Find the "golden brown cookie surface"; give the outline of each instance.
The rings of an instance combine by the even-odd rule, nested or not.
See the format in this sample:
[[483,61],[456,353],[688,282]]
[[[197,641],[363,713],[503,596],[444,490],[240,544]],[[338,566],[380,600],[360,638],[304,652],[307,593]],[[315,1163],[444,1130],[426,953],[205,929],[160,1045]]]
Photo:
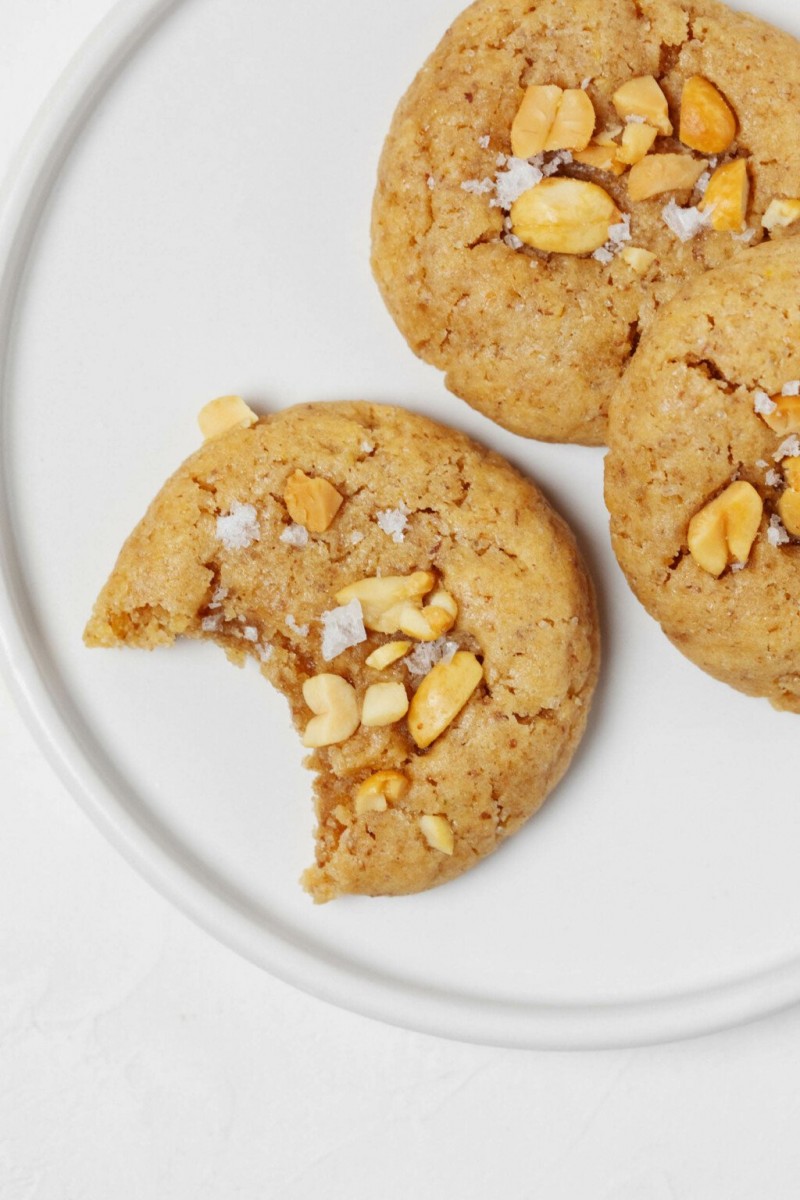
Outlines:
[[750,695],[766,696],[778,707],[800,712],[800,540],[800,438],[800,307],[800,241],[795,239],[750,250],[737,261],[705,275],[661,311],[611,403],[605,489],[615,552],[635,593],[679,649],[708,672]]
[[[494,420],[523,435],[553,440],[603,443],[609,397],[658,307],[688,281],[745,249],[735,230],[704,228],[684,242],[676,233],[696,230],[703,189],[713,169],[737,161],[747,177],[746,236],[760,242],[762,217],[773,199],[800,197],[800,47],[789,35],[712,0],[607,0],[479,0],[456,20],[399,105],[382,155],[373,212],[373,269],[387,305],[414,352],[446,372],[447,387]],[[629,223],[630,241],[595,257],[545,252],[514,243],[506,208],[493,206],[501,179],[507,200],[517,189],[509,184],[512,125],[528,86],[539,85],[586,92],[596,113],[594,140],[616,130],[617,144],[632,129],[611,97],[633,78],[652,75],[667,98],[672,137],[660,132],[643,163],[626,166],[622,174],[573,161],[557,166],[557,175],[600,185]],[[711,82],[735,116],[734,141],[718,155],[683,144],[715,145],[680,113],[684,87],[697,78]],[[631,180],[643,191],[654,186],[676,153],[698,170],[701,191],[690,185],[631,201]],[[547,152],[540,164],[548,171],[559,155]],[[689,117],[708,97],[701,89]],[[668,204],[672,228],[663,217]]]
[[343,893],[394,894],[423,890],[461,874],[522,825],[561,777],[583,732],[598,669],[598,637],[593,592],[571,534],[534,487],[503,460],[461,435],[407,412],[371,404],[302,405],[217,436],[189,458],[163,488],[125,545],[85,632],[89,645],[154,647],[180,636],[212,639],[238,661],[255,656],[265,676],[287,696],[296,725],[313,751],[317,798],[317,862],[303,880],[315,899],[324,901]]

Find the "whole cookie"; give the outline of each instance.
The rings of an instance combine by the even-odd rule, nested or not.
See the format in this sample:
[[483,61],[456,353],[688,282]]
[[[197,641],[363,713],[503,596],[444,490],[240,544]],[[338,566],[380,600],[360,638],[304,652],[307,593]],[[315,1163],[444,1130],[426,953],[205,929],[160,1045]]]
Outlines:
[[[418,75],[397,109],[381,158],[373,212],[373,269],[387,306],[414,352],[446,372],[447,387],[490,418],[527,437],[598,444],[605,440],[608,400],[658,308],[686,282],[743,251],[743,238],[760,242],[763,216],[773,200],[800,197],[800,46],[786,33],[711,0],[478,0],[457,19]],[[512,130],[523,100],[533,108],[520,122],[523,134],[552,119],[558,90],[564,90],[559,129],[550,128],[550,147],[585,144],[574,132],[594,110],[592,141],[586,150],[527,152],[543,143],[521,139],[512,157]],[[538,184],[536,221],[514,211],[514,199]],[[698,210],[710,175],[735,162],[712,186],[714,219]],[[579,194],[553,181],[573,179],[604,189]],[[593,216],[602,223],[604,243],[574,235],[591,232]],[[664,93],[664,119],[651,107],[654,87]],[[787,211],[777,212],[773,231],[787,233]],[[653,76],[637,97],[631,82]],[[736,208],[749,184],[741,221]]]
[[[406,411],[362,403],[313,404],[258,419],[239,400],[227,397],[206,414],[206,428],[217,433],[170,478],[126,542],[84,633],[88,645],[156,647],[182,636],[214,640],[238,664],[250,655],[287,698],[316,776],[316,864],[303,876],[306,888],[318,902],[346,893],[401,894],[429,888],[459,875],[488,854],[535,812],[566,769],[584,729],[598,670],[599,646],[593,591],[571,533],[534,486],[500,458],[459,434]],[[217,432],[232,419],[238,427]]]
[[679,649],[709,673],[748,694],[768,697],[777,708],[800,711],[800,458],[800,244],[796,239],[750,250],[734,262],[704,276],[662,309],[611,403],[605,489],[614,549],[634,592]]

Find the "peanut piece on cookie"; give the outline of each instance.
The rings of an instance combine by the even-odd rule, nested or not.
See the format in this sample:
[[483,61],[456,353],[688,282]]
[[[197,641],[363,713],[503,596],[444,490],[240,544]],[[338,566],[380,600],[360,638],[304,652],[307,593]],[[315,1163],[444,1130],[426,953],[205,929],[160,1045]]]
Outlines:
[[776,198],[771,201],[762,218],[762,226],[769,231],[778,228],[786,228],[795,223],[800,217],[800,199],[792,198]]
[[307,679],[302,688],[304,700],[315,716],[307,724],[303,737],[303,745],[309,748],[319,748],[344,742],[357,730],[360,720],[357,697],[353,686],[340,676],[329,673],[322,673]]
[[647,156],[633,166],[628,177],[628,193],[632,202],[641,201],[663,193],[692,189],[708,164],[705,160],[696,160],[687,155],[672,153],[666,153]]
[[408,711],[409,703],[404,685],[399,682],[386,682],[369,685],[364,696],[361,717],[361,724],[367,727],[382,727],[392,724],[405,716]]
[[408,724],[410,733],[417,746],[422,749],[430,745],[453,721],[465,705],[483,677],[483,668],[473,653],[458,651],[450,662],[439,662],[424,678],[413,698],[408,712]]
[[609,228],[620,220],[621,214],[611,197],[598,185],[585,181],[566,178],[548,178],[527,191],[512,205],[511,220],[513,232],[526,244],[541,251],[577,255],[591,253],[601,247],[609,239]]
[[383,670],[403,657],[411,649],[412,643],[406,640],[398,640],[383,644],[365,658],[365,664],[369,667],[376,670]]
[[758,531],[763,511],[763,503],[756,489],[746,481],[736,481],[728,486],[722,493],[698,512],[690,521],[688,531],[688,545],[691,556],[702,569],[718,577],[731,562],[746,562]]
[[452,855],[454,850],[454,833],[448,821],[443,816],[424,814],[419,819],[420,829],[429,846],[447,855]]
[[698,207],[702,212],[709,211],[712,228],[717,231],[741,232],[744,227],[746,218],[750,187],[746,161],[742,158],[733,160],[720,166],[713,172],[704,196]]
[[528,87],[512,124],[511,133],[512,154],[516,157],[526,159],[543,152],[563,94],[562,89],[555,85],[533,85]]
[[656,259],[657,256],[652,252],[644,248],[631,246],[625,246],[620,253],[620,258],[638,274],[644,274]]
[[561,150],[580,151],[584,150],[590,142],[595,124],[595,112],[591,100],[583,89],[568,89],[563,92],[555,117],[544,146],[544,151],[557,151]]
[[658,134],[658,130],[647,124],[633,123],[625,127],[617,154],[618,163],[626,165],[633,165],[640,161],[649,153]]
[[226,395],[210,400],[198,413],[198,424],[205,440],[208,441],[223,434],[236,427],[249,428],[257,422],[258,417],[239,395]]
[[344,605],[355,599],[360,600],[366,629],[391,635],[401,630],[397,619],[405,601],[411,601],[416,607],[421,608],[423,597],[434,588],[435,576],[431,572],[419,571],[407,576],[386,576],[365,578],[343,588],[336,595],[337,604]]
[[728,151],[736,136],[736,119],[729,105],[717,88],[703,76],[691,76],[684,85],[681,101],[679,139],[685,145],[704,154],[718,155]]
[[289,477],[284,488],[284,500],[290,516],[295,523],[304,527],[311,532],[322,533],[328,529],[342,504],[343,498],[333,485],[321,477],[310,477],[300,470],[295,470]]
[[402,798],[409,790],[410,782],[400,771],[388,769],[376,772],[361,783],[357,789],[354,796],[356,816],[372,811],[385,811],[389,800],[395,801]]
[[612,96],[612,101],[618,114],[623,119],[632,118],[641,118],[665,136],[670,136],[674,130],[669,119],[667,98],[655,78],[651,75],[633,78],[621,86]]

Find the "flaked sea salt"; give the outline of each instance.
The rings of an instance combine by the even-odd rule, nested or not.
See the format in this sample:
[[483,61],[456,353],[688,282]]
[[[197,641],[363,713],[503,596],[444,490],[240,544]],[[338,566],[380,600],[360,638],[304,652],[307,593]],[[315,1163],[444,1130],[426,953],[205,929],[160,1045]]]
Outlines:
[[710,172],[706,170],[698,178],[695,185],[695,189],[700,195],[704,195],[706,191],[711,178]]
[[768,415],[776,411],[777,405],[765,391],[759,389],[754,392],[754,401],[753,406],[755,414],[764,415]]
[[733,562],[731,565],[731,572],[738,572],[742,570],[747,566],[746,562]]
[[494,181],[488,176],[481,180],[467,180],[461,183],[461,187],[465,192],[476,195],[480,195],[487,194],[493,190],[495,186]]
[[347,604],[322,613],[323,632],[322,641],[322,656],[325,661],[330,661],[347,649],[365,641],[367,636],[363,621],[363,615],[360,601],[356,597]]
[[739,242],[748,243],[754,238],[757,231],[754,227],[749,227],[741,232],[732,234],[733,239]]
[[362,531],[355,530],[350,533],[349,540],[352,545],[357,545],[364,540],[365,535]]
[[770,545],[776,548],[790,541],[790,537],[779,516],[773,514],[770,519],[770,524],[767,533],[767,540]]
[[478,145],[483,149],[487,149],[490,144],[490,135],[486,134],[478,138]]
[[436,181],[433,175],[429,175],[426,180],[427,186],[430,190],[434,190],[436,186]]
[[775,469],[771,469],[766,472],[765,479],[765,485],[776,488],[781,487],[783,483],[783,477],[781,473]]
[[413,651],[403,659],[413,679],[420,679],[427,675],[434,666],[441,662],[446,663],[450,662],[459,648],[458,643],[443,637],[431,642],[418,644]]
[[216,536],[228,550],[241,549],[246,549],[255,541],[259,541],[259,530],[257,512],[253,505],[233,502],[229,513],[218,517],[216,523]]
[[646,121],[646,117],[642,115],[638,114],[628,114],[625,119],[627,124],[644,124]]
[[228,594],[228,589],[222,586],[218,586],[213,593],[208,606],[209,610],[219,609],[222,605],[222,603]]
[[408,511],[407,507],[402,503],[398,508],[379,511],[376,515],[377,523],[384,533],[391,537],[396,544],[401,544],[404,540]]
[[596,260],[604,264],[610,263],[623,247],[631,239],[630,222],[630,216],[626,213],[619,222],[609,227],[609,237],[605,245],[593,252],[592,257]]
[[246,640],[255,643],[258,641],[259,636],[258,629],[253,626],[245,626],[242,631],[242,637]]
[[274,649],[272,645],[268,643],[261,643],[256,646],[257,654],[261,661],[265,663],[269,661],[273,657]]
[[308,530],[302,525],[295,523],[290,523],[283,531],[280,535],[279,540],[286,544],[296,548],[303,548],[307,546],[309,541],[309,537]]
[[217,632],[221,629],[223,620],[221,614],[216,614],[203,617],[201,621],[201,628],[203,632]]
[[308,624],[301,625],[297,623],[293,615],[289,613],[285,617],[285,622],[288,628],[298,636],[303,637],[308,636],[309,630]]
[[366,439],[363,439],[360,445],[361,452],[368,455],[373,453],[375,449],[375,445]]
[[783,441],[772,456],[774,461],[778,462],[785,458],[791,458],[800,457],[800,440],[796,434],[792,434]]
[[512,232],[508,232],[503,235],[502,240],[508,247],[514,250],[520,250],[525,244],[517,235]]
[[681,208],[672,198],[662,211],[662,218],[670,230],[684,243],[692,239],[704,229],[709,227],[711,220],[711,208],[702,213],[697,207]]
[[781,392],[781,396],[796,396],[800,395],[800,380],[792,380],[783,385]]
[[537,185],[544,177],[543,170],[524,159],[513,157],[507,159],[506,169],[498,174],[496,178],[496,196],[491,200],[491,205],[508,211],[513,204],[524,192]]
[[592,253],[592,258],[603,264],[607,264],[613,261],[615,254],[606,246],[600,247]]

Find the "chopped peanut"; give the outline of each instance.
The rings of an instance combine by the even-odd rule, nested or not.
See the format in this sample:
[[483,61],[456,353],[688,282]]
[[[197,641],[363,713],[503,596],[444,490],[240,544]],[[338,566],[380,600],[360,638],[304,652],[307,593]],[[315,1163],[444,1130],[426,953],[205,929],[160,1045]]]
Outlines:
[[418,748],[426,748],[449,726],[467,702],[483,677],[483,669],[474,654],[464,651],[458,651],[450,662],[439,662],[424,678],[413,698],[408,713],[409,731]]
[[623,133],[621,143],[617,153],[617,158],[620,164],[633,165],[645,157],[650,150],[658,134],[658,130],[647,124],[632,123],[626,126]]
[[796,222],[800,217],[800,199],[775,198],[770,203],[762,218],[762,226],[770,231],[776,228],[785,228]]
[[580,151],[586,148],[591,139],[595,124],[595,113],[591,100],[583,89],[566,89],[562,96],[544,147],[545,152],[563,150]]
[[633,166],[628,177],[628,193],[631,201],[640,201],[666,192],[692,189],[708,164],[705,160],[696,160],[687,155],[671,153],[649,155]]
[[210,400],[198,413],[198,424],[205,440],[211,440],[236,427],[247,428],[255,424],[259,418],[239,395],[227,395]]
[[800,537],[800,458],[785,458],[781,463],[787,487],[778,500],[776,507],[784,526],[789,534],[795,537]]
[[412,601],[417,607],[421,607],[423,597],[434,587],[435,577],[431,572],[419,571],[407,576],[391,576],[369,577],[348,585],[336,593],[337,604],[344,605],[355,599],[360,600],[365,627],[373,631],[389,634],[398,632],[397,611],[404,601]]
[[763,511],[763,503],[756,489],[746,481],[736,481],[728,486],[719,496],[701,509],[690,521],[688,531],[688,545],[691,556],[702,569],[718,577],[730,562],[746,562],[758,531]]
[[454,853],[454,834],[451,826],[443,816],[425,814],[418,819],[421,832],[430,846],[449,856]]
[[555,85],[533,85],[527,88],[520,106],[512,124],[511,133],[512,154],[520,158],[530,158],[544,151],[545,144],[554,121],[562,95],[562,89]]
[[389,800],[399,800],[408,792],[410,784],[408,778],[398,771],[389,769],[376,772],[361,783],[355,792],[355,811],[357,816],[372,811],[385,811]]
[[749,194],[749,181],[746,160],[742,158],[733,160],[720,166],[713,172],[703,199],[698,207],[702,211],[710,210],[711,226],[717,231],[741,232],[745,224]]
[[575,162],[609,172],[617,176],[624,173],[625,167],[618,161],[617,154],[618,147],[612,142],[606,145],[593,142],[582,151],[573,152],[573,158]]
[[566,178],[548,178],[522,194],[510,209],[513,232],[526,244],[542,251],[579,255],[593,252],[608,240],[610,226],[618,222],[622,216],[608,193],[594,183]]
[[352,685],[340,676],[329,673],[323,673],[306,679],[302,689],[305,702],[315,715],[309,722],[304,732],[303,745],[309,748],[317,748],[340,743],[348,739],[358,728],[360,718],[356,693]]
[[690,148],[705,154],[718,155],[728,151],[736,136],[736,118],[727,102],[715,86],[702,76],[691,76],[684,85],[681,101],[679,137],[681,142]]
[[775,410],[768,414],[762,413],[761,417],[772,430],[781,436],[792,433],[800,433],[800,396],[789,396],[778,395],[771,397],[776,405]]
[[405,716],[409,708],[409,703],[404,685],[399,682],[385,682],[369,685],[364,696],[361,717],[361,724],[367,727],[381,727],[392,724]]
[[644,248],[631,246],[625,246],[620,253],[622,260],[634,270],[637,274],[644,274],[656,259],[656,255],[652,252]]
[[365,662],[368,667],[377,670],[383,670],[401,658],[411,649],[412,643],[404,639],[387,643],[379,647],[366,658]]
[[336,488],[325,479],[320,477],[311,478],[300,470],[295,470],[288,478],[284,487],[284,499],[288,511],[293,521],[312,532],[321,533],[328,529],[342,504],[343,498]]
[[612,96],[612,101],[619,116],[624,119],[631,117],[641,117],[665,136],[670,136],[674,130],[669,119],[667,98],[653,75],[632,78],[619,88]]

